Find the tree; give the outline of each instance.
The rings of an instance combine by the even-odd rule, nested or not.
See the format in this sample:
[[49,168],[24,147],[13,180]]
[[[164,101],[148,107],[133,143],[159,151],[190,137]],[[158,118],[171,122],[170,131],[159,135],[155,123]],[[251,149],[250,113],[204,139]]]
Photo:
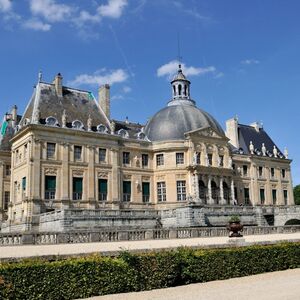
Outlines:
[[294,198],[295,202],[296,205],[300,205],[300,184],[296,186],[295,186],[293,190],[294,194]]

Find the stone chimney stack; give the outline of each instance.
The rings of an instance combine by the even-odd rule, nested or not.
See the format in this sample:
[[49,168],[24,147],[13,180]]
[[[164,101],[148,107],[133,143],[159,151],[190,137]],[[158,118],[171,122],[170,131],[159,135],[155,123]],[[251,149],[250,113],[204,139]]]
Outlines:
[[238,118],[236,117],[233,118],[226,121],[226,136],[229,138],[231,143],[234,147],[239,148],[238,130]]
[[11,112],[12,124],[13,129],[17,124],[17,107],[15,104],[12,108]]
[[101,108],[109,120],[110,120],[110,88],[109,84],[104,84],[106,85],[101,86],[98,91],[98,98],[99,104]]
[[63,78],[61,74],[59,72],[55,77],[54,81],[52,82],[55,86],[56,93],[58,97],[62,97],[63,96],[62,81]]

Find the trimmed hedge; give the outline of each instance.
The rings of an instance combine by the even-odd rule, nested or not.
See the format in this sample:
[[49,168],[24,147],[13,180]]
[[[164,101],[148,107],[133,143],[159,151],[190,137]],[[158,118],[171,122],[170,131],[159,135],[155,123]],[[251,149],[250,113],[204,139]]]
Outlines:
[[195,250],[188,248],[181,248],[177,250],[137,254],[125,252],[114,258],[96,255],[83,258],[75,258],[55,261],[29,260],[13,263],[0,263],[0,299],[71,299],[91,297],[91,296],[168,287],[191,283],[225,279],[287,269],[300,267],[300,243],[287,243],[267,246],[256,246],[208,250]]

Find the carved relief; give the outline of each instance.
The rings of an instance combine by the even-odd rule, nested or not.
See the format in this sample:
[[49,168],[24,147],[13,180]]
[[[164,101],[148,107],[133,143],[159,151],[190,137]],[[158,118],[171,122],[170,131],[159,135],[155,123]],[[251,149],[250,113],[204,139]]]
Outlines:
[[127,174],[123,174],[123,179],[128,180],[132,179],[131,178],[131,175]]
[[57,175],[57,169],[55,168],[45,168],[45,175]]
[[102,178],[107,179],[108,177],[108,172],[105,172],[101,171],[103,172],[98,172],[98,178]]
[[177,174],[175,175],[176,179],[185,179],[185,174]]
[[158,181],[159,180],[164,180],[165,178],[165,176],[164,175],[160,175],[156,177]]
[[74,169],[76,170],[72,170],[73,177],[74,176],[83,177],[84,173],[84,170],[78,169]]
[[142,176],[142,181],[150,181],[150,176]]

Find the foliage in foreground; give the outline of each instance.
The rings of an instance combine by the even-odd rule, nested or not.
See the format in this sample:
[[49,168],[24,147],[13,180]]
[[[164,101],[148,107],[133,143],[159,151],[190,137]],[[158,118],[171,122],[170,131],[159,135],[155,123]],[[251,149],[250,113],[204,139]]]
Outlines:
[[87,257],[53,261],[29,260],[13,263],[0,263],[0,299],[73,299],[91,297],[91,296],[168,287],[191,283],[225,279],[236,277],[300,267],[300,243],[287,243],[268,246],[252,246],[248,247],[206,250],[195,250],[187,248],[181,248],[177,250],[137,254],[123,253],[119,256],[114,258],[96,255]]

